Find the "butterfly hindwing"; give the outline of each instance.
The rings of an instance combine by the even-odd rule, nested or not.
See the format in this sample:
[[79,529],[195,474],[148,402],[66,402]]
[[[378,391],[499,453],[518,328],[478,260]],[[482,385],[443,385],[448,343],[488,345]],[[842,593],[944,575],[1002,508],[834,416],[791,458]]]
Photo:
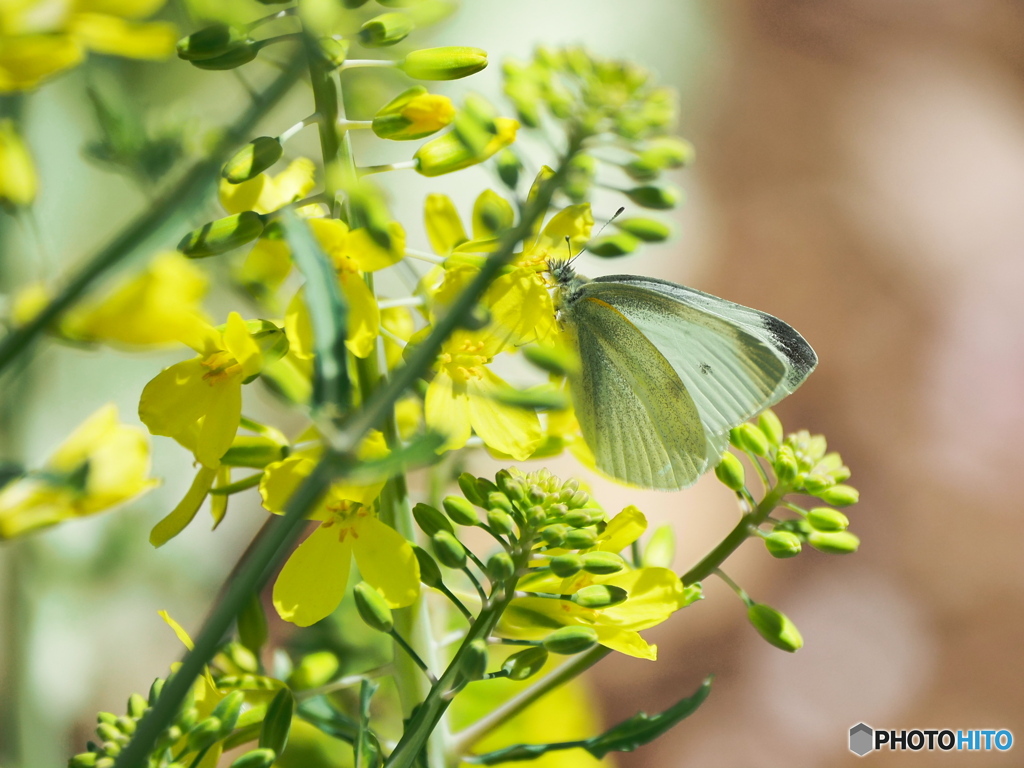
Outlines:
[[584,437],[593,452],[599,469],[617,478],[642,487],[672,490],[692,485],[707,468],[708,439],[693,399],[668,361],[633,323],[608,303],[595,298],[580,298],[564,311],[563,320],[569,332],[575,336],[582,364],[580,374],[571,381],[574,404]]

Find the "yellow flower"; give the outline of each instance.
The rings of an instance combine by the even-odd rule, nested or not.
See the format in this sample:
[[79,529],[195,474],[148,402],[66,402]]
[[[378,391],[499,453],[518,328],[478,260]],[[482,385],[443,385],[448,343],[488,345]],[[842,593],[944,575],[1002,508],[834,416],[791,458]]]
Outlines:
[[178,341],[207,323],[199,305],[208,288],[204,273],[178,253],[166,253],[159,256],[141,273],[123,282],[106,296],[73,309],[61,324],[60,333],[78,341],[103,342],[136,346],[163,345]]
[[[335,219],[311,219],[308,223],[325,254],[330,258],[338,274],[340,285],[348,307],[346,347],[355,355],[364,358],[372,351],[380,330],[381,318],[376,299],[363,278],[363,273],[376,271],[395,264],[401,259],[405,246],[404,230],[396,223],[391,226],[392,249],[381,248],[364,229],[349,230],[345,223]],[[312,325],[301,291],[292,300],[286,314],[286,329],[296,355],[309,359],[313,353]]]
[[0,120],[0,205],[11,209],[30,205],[35,199],[38,183],[34,166],[27,148],[17,132],[11,120]]
[[[330,615],[342,601],[348,581],[351,562],[354,557],[362,578],[379,591],[392,608],[412,605],[419,593],[419,566],[410,544],[395,530],[378,519],[371,506],[385,484],[384,480],[366,485],[334,483],[309,518],[321,523],[295,550],[282,569],[273,588],[273,602],[281,617],[300,626],[308,626]],[[315,466],[315,453],[305,452],[268,466],[260,485],[264,506],[273,513],[282,513],[290,497]],[[359,459],[371,460],[388,454],[382,435],[374,431],[364,442],[359,451]]]
[[[599,609],[584,608],[568,600],[534,597],[515,598],[499,624],[499,631],[506,636],[517,639],[540,640],[559,627],[576,625],[593,627],[600,643],[609,648],[634,657],[655,660],[657,647],[650,645],[637,633],[665,621],[672,613],[700,598],[700,586],[684,587],[678,576],[671,569],[647,567],[600,576],[582,572],[565,580],[548,572],[520,580],[519,588],[529,591],[571,595],[590,585],[600,584],[623,588],[629,597],[622,603]],[[592,549],[617,553],[636,541],[647,527],[646,519],[639,509],[631,505],[612,518]],[[560,554],[559,549],[548,554]]]
[[53,453],[41,471],[15,480],[0,488],[0,539],[6,539],[71,518],[94,514],[122,503],[146,491],[157,483],[149,477],[149,447],[144,433],[140,429],[119,423],[116,406],[109,404],[100,409],[79,426]]
[[143,391],[139,406],[139,416],[152,434],[172,437],[195,454],[196,459],[207,469],[215,470],[231,444],[239,426],[241,413],[241,385],[261,371],[264,357],[244,321],[237,313],[231,312],[223,334],[207,324],[197,323],[190,336],[183,336],[182,340],[198,352],[199,357],[170,366],[148,383]]
[[540,444],[542,438],[539,420],[534,411],[503,404],[496,399],[496,394],[510,386],[487,367],[495,355],[503,349],[503,342],[494,335],[457,330],[446,340],[438,357],[435,376],[428,386],[425,401],[425,420],[430,429],[449,437],[442,451],[463,448],[473,431],[490,447],[517,460],[527,459]]
[[164,22],[141,22],[137,20],[156,13],[165,0],[71,0],[58,3],[36,2],[8,2],[0,12],[0,93],[33,89],[47,79],[81,63],[87,51],[139,59],[164,59],[173,52],[177,36],[174,25]]

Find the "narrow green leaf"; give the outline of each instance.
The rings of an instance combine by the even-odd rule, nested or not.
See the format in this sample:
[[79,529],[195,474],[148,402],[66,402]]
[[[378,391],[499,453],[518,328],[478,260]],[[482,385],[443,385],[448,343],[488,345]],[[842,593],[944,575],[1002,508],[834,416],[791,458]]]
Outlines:
[[373,696],[380,684],[365,678],[361,683],[360,690],[360,716],[357,741],[355,747],[355,768],[377,768],[382,762],[382,756],[379,742],[370,728],[370,705]]
[[323,252],[307,224],[287,210],[281,218],[292,255],[300,271],[306,279],[304,294],[309,311],[313,333],[315,357],[314,364],[313,405],[316,410],[329,406],[339,416],[348,410],[350,383],[347,375],[345,346],[348,310],[335,271],[328,258]]
[[282,754],[287,744],[295,705],[295,697],[288,688],[282,688],[274,697],[268,706],[259,738],[259,748],[273,749],[276,754]]

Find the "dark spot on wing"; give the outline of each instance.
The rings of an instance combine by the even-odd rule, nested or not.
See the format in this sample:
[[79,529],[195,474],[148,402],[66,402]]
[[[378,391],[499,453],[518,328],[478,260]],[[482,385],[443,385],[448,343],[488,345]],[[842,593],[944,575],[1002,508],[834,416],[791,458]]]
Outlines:
[[701,374],[707,375],[712,372],[712,368],[707,362],[702,362],[699,366],[699,370]]

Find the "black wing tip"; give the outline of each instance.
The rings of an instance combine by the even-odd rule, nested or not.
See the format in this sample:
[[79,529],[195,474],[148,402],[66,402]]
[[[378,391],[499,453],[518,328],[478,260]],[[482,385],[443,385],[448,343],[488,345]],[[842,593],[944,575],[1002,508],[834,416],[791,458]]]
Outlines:
[[800,381],[806,378],[816,367],[818,360],[817,356],[813,349],[801,335],[793,328],[783,321],[769,314],[764,314],[763,321],[765,330],[769,333],[778,349],[783,353],[793,369],[793,377]]

